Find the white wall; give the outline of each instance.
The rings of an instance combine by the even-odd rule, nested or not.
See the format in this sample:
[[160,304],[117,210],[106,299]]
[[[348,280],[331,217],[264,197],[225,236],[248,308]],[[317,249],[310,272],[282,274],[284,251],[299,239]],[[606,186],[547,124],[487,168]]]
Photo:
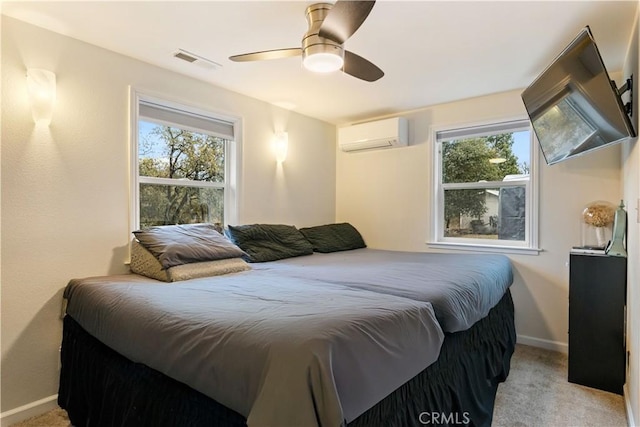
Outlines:
[[[124,272],[129,230],[128,137],[127,86],[132,85],[243,119],[243,169],[239,222],[279,222],[302,226],[348,220],[361,230],[370,248],[425,251],[430,223],[429,200],[431,188],[431,127],[526,116],[517,91],[440,105],[409,113],[411,147],[362,153],[335,153],[335,127],[90,45],[4,17],[1,26],[2,57],[1,174],[1,254],[0,271],[2,376],[0,413],[57,393],[57,363],[61,329],[59,317],[61,290],[71,277]],[[587,202],[602,199],[617,203],[622,195],[619,146],[549,167],[540,163],[540,246],[545,250],[539,256],[511,255],[517,276],[513,287],[518,333],[540,344],[562,349],[567,340],[568,250],[580,241],[579,213]],[[51,127],[43,130],[33,126],[25,91],[25,74],[27,67],[42,67],[56,72],[58,79],[58,101]],[[625,148],[624,198],[632,201],[638,198],[640,153],[634,143]],[[283,168],[276,167],[268,142],[274,129],[284,124],[289,133],[289,156]],[[632,370],[635,380],[631,387],[636,422],[639,416],[638,355],[640,333],[633,336]],[[638,229],[630,207],[629,249],[638,260]],[[637,274],[630,271],[630,300],[638,311]],[[638,315],[633,315],[629,330],[638,330]],[[637,33],[631,54],[637,55]],[[636,76],[638,59],[632,60]]]
[[[397,149],[337,154],[337,181],[336,220],[351,222],[361,231],[369,247],[395,250],[428,251],[426,244],[431,223],[429,203],[432,186],[432,137],[429,127],[434,127],[527,117],[518,90],[428,108],[407,114],[410,125],[410,146]],[[537,255],[509,255],[515,267],[515,282],[512,288],[516,312],[517,333],[528,343],[566,351],[568,320],[568,261],[570,248],[580,243],[580,214],[587,203],[596,200],[607,200],[618,204],[621,196],[620,171],[620,145],[603,149],[586,156],[547,167],[540,155],[539,182],[540,246],[544,251]]]
[[[2,412],[54,395],[58,384],[58,349],[61,337],[60,303],[62,290],[70,278],[126,272],[127,247],[129,240],[129,204],[128,85],[201,107],[243,119],[243,156],[239,223],[274,222],[305,226],[333,222],[335,213],[335,127],[205,83],[8,18],[2,17],[2,124],[1,169],[2,196],[1,289]],[[51,126],[43,129],[34,126],[26,94],[26,70],[30,67],[44,68],[56,72],[58,98]],[[282,167],[277,167],[269,142],[277,126],[289,131],[289,155]]]
[[[2,302],[1,282],[2,272],[1,261],[2,257],[1,252],[1,242],[0,244],[0,308],[1,310]],[[0,19],[0,47],[2,44],[2,19]],[[0,192],[0,224],[1,226],[2,221],[1,220],[2,212],[1,191]],[[0,134],[1,136],[2,122],[2,115],[0,112]],[[0,349],[1,347],[2,339],[1,328],[1,324],[0,326]],[[0,79],[0,95],[2,92],[2,79]],[[0,167],[0,191],[1,190],[1,181],[2,183],[1,174],[1,165]],[[2,241],[2,231],[0,226],[0,242]],[[2,400],[2,391],[0,386],[0,403]],[[2,374],[1,361],[0,363],[0,379]],[[1,164],[1,154],[2,150],[0,148],[0,166]],[[1,73],[2,65],[0,60],[0,75]],[[0,12],[2,7],[0,3]]]
[[[626,238],[628,257],[627,292],[627,350],[629,354],[629,364],[627,370],[627,378],[625,393],[629,418],[636,425],[640,425],[640,290],[638,286],[640,282],[640,214],[637,203],[640,199],[640,148],[636,139],[622,145],[623,166],[622,171],[623,193],[627,206],[628,218],[628,228]],[[639,62],[640,55],[639,36],[640,15],[636,15],[636,21],[629,47],[624,69],[624,77],[634,76],[634,84],[633,121],[636,131],[640,130],[638,120],[638,82],[640,66]],[[628,95],[623,95],[627,101]]]

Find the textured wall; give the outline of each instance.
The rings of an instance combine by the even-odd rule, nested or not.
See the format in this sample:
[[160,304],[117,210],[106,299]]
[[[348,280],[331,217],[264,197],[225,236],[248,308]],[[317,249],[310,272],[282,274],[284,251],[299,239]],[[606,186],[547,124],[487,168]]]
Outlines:
[[[629,354],[629,361],[625,394],[631,409],[630,419],[637,425],[640,421],[640,281],[640,213],[638,209],[640,201],[640,147],[636,139],[623,145],[623,167],[622,171],[624,200],[627,205],[628,221],[627,240],[626,240],[628,256],[627,311],[627,350]],[[640,57],[639,36],[640,15],[636,15],[636,23],[625,63],[624,77],[634,75],[634,103],[633,108],[634,114],[633,121],[636,131],[640,131],[638,116],[638,79],[640,67]],[[624,94],[624,99],[628,101],[628,94]]]
[[[337,221],[351,221],[362,233],[370,247],[427,252],[431,221],[430,198],[432,187],[432,140],[431,127],[466,125],[494,120],[500,121],[526,117],[519,90],[429,107],[406,115],[410,122],[410,147],[355,153],[337,152]],[[580,214],[585,204],[595,200],[608,200],[618,204],[621,194],[620,165],[620,144],[548,167],[540,154],[539,175],[539,246],[544,250],[538,255],[510,255],[515,268],[515,282],[512,288],[516,311],[517,333],[538,345],[566,350],[568,322],[568,262],[570,247],[580,244]]]
[[[305,226],[333,222],[335,213],[335,126],[325,123],[66,37],[3,16],[2,29],[2,137],[1,153],[2,211],[1,313],[2,343],[2,412],[54,395],[58,385],[58,351],[61,335],[60,307],[62,290],[70,278],[127,272],[129,232],[129,85],[206,109],[242,118],[242,153],[238,222],[275,222]],[[50,128],[34,127],[26,94],[26,69],[30,67],[50,69],[57,74],[57,103]],[[269,143],[277,126],[289,131],[289,157],[281,167],[277,165]]]

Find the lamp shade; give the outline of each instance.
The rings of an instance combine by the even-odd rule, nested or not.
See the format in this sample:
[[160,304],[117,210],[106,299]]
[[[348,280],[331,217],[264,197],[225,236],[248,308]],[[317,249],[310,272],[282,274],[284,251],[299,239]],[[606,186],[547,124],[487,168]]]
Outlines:
[[273,147],[277,162],[280,163],[284,162],[286,160],[288,149],[288,132],[278,132],[274,134]]
[[50,71],[42,69],[28,69],[27,74],[27,88],[32,109],[32,113],[33,119],[36,124],[42,124],[49,125],[51,121],[56,95],[56,75]]

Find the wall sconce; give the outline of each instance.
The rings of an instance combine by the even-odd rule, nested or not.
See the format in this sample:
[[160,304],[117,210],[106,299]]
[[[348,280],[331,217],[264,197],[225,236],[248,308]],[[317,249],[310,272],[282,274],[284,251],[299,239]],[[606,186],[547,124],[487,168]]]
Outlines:
[[33,119],[36,124],[44,124],[48,126],[51,121],[56,95],[56,76],[53,72],[41,69],[27,69],[27,87],[32,109],[32,113]]
[[273,142],[273,147],[277,162],[280,163],[284,162],[286,160],[288,148],[288,132],[275,132]]

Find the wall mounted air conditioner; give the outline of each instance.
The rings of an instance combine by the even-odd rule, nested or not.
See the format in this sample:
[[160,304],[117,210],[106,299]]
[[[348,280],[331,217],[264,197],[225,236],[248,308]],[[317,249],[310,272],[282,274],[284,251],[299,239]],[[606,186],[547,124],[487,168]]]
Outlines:
[[399,146],[406,146],[408,143],[408,129],[407,120],[401,117],[391,118],[338,128],[338,138],[340,149],[346,152],[379,148],[387,148]]

